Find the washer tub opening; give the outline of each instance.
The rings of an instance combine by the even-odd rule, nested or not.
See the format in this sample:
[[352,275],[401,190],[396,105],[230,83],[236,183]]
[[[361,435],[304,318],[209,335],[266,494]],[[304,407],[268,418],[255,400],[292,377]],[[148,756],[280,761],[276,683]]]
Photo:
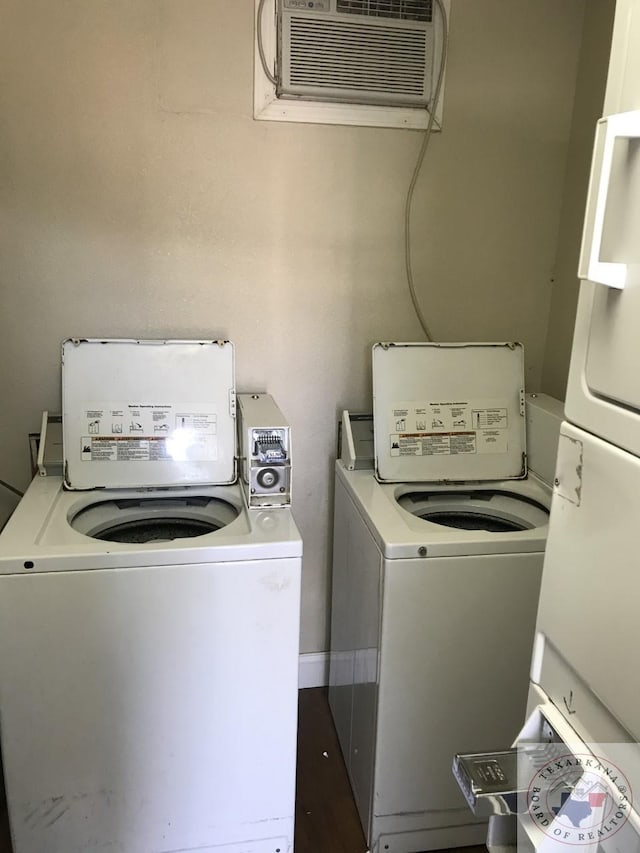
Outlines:
[[429,522],[451,528],[466,530],[481,530],[492,533],[518,532],[543,526],[548,523],[548,510],[535,500],[508,492],[487,490],[467,490],[432,492],[414,491],[398,496],[398,504],[406,511],[417,517]]
[[222,499],[203,496],[187,497],[133,498],[109,500],[96,503],[82,509],[70,519],[71,526],[78,532],[98,540],[132,544],[162,542],[203,536],[222,529],[238,517],[240,511],[230,503]]

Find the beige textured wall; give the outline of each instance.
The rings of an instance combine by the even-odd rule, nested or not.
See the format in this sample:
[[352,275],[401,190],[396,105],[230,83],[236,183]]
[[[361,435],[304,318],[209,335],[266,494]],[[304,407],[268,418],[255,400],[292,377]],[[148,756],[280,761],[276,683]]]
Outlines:
[[586,0],[582,45],[580,56],[565,180],[555,268],[555,278],[549,315],[541,389],[559,399],[565,399],[566,388],[579,286],[577,271],[583,220],[596,121],[602,114],[615,6],[615,0]]
[[[238,388],[271,390],[294,427],[295,513],[305,540],[302,627],[302,651],[326,648],[332,468],[337,413],[345,406],[360,408],[370,405],[369,351],[372,341],[422,339],[403,281],[402,215],[405,194],[421,139],[415,132],[255,122],[252,118],[253,3],[249,0],[0,0],[0,284],[2,298],[0,448],[0,477],[24,486],[28,479],[26,433],[38,428],[41,409],[59,407],[59,341],[66,336],[228,337],[236,343]],[[435,335],[442,339],[520,339],[525,343],[529,387],[539,386],[585,0],[453,0],[444,133],[434,138],[415,197],[414,237],[416,286]],[[5,513],[11,497],[0,492]]]

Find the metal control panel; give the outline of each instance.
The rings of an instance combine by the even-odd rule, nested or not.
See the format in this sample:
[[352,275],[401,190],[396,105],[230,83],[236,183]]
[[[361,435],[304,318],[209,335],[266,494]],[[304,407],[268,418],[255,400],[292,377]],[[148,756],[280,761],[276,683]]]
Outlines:
[[249,508],[281,507],[291,505],[291,451],[290,428],[272,397],[266,393],[246,393],[237,395],[240,460],[240,476]]

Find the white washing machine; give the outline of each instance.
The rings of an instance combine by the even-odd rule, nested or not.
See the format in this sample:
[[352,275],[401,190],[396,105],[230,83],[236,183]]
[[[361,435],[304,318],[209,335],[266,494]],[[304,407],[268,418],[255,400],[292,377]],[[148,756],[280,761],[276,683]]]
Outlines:
[[522,346],[517,345],[467,344],[386,344],[373,347],[374,419],[357,422],[357,436],[346,422],[342,435],[343,457],[336,466],[330,685],[330,703],[365,834],[372,853],[406,853],[483,843],[487,827],[471,815],[449,769],[456,744],[509,746],[526,708],[528,676],[550,503],[550,485],[526,467],[525,421],[529,419],[535,467],[551,480],[562,410],[551,398],[530,399],[525,411]]
[[295,789],[301,541],[289,508],[248,510],[236,478],[235,404],[233,348],[229,342],[67,341],[63,347],[63,418],[65,477],[36,477],[0,538],[0,715],[4,768],[14,853],[85,853],[90,850],[142,853],[191,850],[241,853],[283,853],[292,849]]

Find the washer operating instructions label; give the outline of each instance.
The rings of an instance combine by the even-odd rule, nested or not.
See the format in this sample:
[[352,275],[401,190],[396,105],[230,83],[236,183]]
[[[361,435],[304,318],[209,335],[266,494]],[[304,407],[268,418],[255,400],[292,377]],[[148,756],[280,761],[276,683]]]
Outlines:
[[83,407],[82,414],[80,454],[82,461],[96,462],[163,461],[191,461],[195,462],[216,461],[218,457],[217,415],[215,408],[196,404],[145,403],[133,402],[90,402]]
[[506,400],[489,400],[474,399],[456,401],[400,402],[392,404],[389,420],[390,455],[394,457],[411,456],[450,456],[464,454],[500,454],[508,452],[508,406]]

